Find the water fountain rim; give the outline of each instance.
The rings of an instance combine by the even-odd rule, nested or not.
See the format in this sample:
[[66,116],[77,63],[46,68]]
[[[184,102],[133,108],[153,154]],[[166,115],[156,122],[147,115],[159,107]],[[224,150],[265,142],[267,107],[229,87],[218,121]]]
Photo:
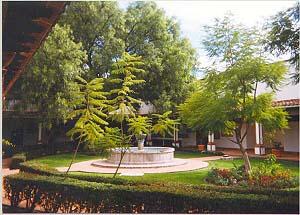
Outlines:
[[[174,152],[175,150],[174,148],[170,147],[144,147],[144,149],[142,150],[138,150],[138,147],[129,147],[129,149],[135,149],[131,151],[127,151],[126,153],[143,154],[160,154]],[[117,149],[121,149],[119,148],[115,148],[110,150],[114,153],[120,153],[122,152]],[[148,150],[151,149],[153,150]],[[161,149],[160,151],[158,150]]]

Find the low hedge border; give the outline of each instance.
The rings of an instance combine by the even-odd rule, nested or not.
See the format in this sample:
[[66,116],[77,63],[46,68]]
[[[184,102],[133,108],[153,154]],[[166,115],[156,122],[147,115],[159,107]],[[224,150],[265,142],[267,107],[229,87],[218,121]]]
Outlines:
[[284,196],[271,195],[224,192],[221,190],[201,190],[201,192],[193,186],[163,186],[155,184],[150,186],[146,185],[138,185],[134,186],[92,182],[85,181],[72,178],[65,178],[58,176],[48,176],[36,175],[24,173],[4,177],[4,188],[12,206],[18,206],[21,201],[25,201],[29,211],[33,211],[36,205],[38,205],[47,212],[52,213],[60,212],[67,213],[298,213],[298,194],[290,193]]
[[[163,186],[168,186],[166,185],[172,186],[177,185],[183,187],[191,187],[198,190],[200,192],[203,190],[209,190],[218,191],[222,188],[222,192],[245,194],[249,193],[253,194],[274,195],[282,196],[287,195],[298,195],[300,189],[285,189],[283,190],[253,187],[229,186],[219,186],[207,184],[208,185],[189,185],[171,182],[165,183],[167,182],[152,182],[132,180],[127,178],[116,178],[101,176],[96,174],[90,173],[75,174],[69,173],[67,178],[71,178],[90,182],[105,183],[119,185],[127,185],[131,186],[142,185],[147,185],[151,186],[151,185],[155,184]],[[20,172],[36,174],[48,176],[60,176],[62,177],[64,173],[59,172],[54,168],[50,167],[47,165],[43,164],[33,161],[28,161],[20,164]]]
[[24,153],[19,153],[12,156],[12,161],[10,167],[10,169],[18,169],[20,168],[20,164],[26,161],[26,154]]
[[[132,180],[120,178],[103,177],[98,175],[84,174],[80,175],[72,174],[68,173],[68,178],[72,178],[91,182],[104,183],[114,184],[119,185],[131,185],[144,184],[148,184],[150,183],[137,182]],[[28,161],[21,164],[20,165],[20,172],[29,173],[47,176],[59,176],[63,177],[64,173],[58,171],[54,168],[47,165],[43,164],[33,161]]]

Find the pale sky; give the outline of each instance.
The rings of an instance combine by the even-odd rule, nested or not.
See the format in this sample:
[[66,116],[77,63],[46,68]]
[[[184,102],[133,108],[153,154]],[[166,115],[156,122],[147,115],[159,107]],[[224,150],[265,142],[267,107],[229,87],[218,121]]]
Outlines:
[[[212,24],[214,18],[223,17],[225,13],[230,12],[236,17],[237,21],[250,27],[255,26],[259,26],[271,16],[275,15],[278,12],[293,6],[296,1],[289,0],[281,1],[242,1],[244,0],[236,1],[205,1],[199,0],[197,1],[155,1],[157,5],[165,10],[167,16],[176,18],[180,25],[182,36],[189,38],[193,46],[197,51],[199,57],[199,61],[202,66],[206,66],[210,64],[210,60],[206,57],[205,53],[201,47],[201,42],[203,34],[202,30],[204,25]],[[276,99],[280,99],[299,98],[299,84],[295,86],[286,86],[282,88],[280,92],[277,93]],[[125,9],[131,1],[119,1],[120,6]]]

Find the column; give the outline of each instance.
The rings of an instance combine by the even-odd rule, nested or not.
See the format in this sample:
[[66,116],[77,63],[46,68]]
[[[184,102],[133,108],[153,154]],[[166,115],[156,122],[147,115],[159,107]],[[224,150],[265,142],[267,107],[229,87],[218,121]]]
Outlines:
[[174,146],[177,148],[181,147],[180,146],[178,139],[178,129],[176,124],[174,127]]
[[151,129],[149,129],[149,134],[147,136],[147,144],[148,146],[152,146],[152,140],[151,133]]
[[38,123],[38,144],[42,144],[42,123]]
[[180,146],[180,144],[178,136],[178,129],[176,125],[175,138],[176,142],[175,142],[177,147],[179,148]]
[[208,140],[207,151],[216,151],[216,147],[214,141],[214,133],[210,131],[209,130],[208,136]]
[[172,146],[175,147],[176,147],[176,132],[175,134],[176,130],[176,125],[174,125],[173,130],[173,141]]
[[255,137],[256,142],[255,146],[254,151],[256,155],[264,155],[265,153],[265,148],[263,144],[263,131],[262,126],[261,124],[256,122],[255,125]]

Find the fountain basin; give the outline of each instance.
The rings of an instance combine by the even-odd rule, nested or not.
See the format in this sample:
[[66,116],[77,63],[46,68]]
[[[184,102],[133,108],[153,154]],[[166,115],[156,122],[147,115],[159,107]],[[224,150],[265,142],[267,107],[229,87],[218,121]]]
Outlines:
[[[153,164],[164,163],[172,161],[174,157],[174,150],[173,148],[165,147],[146,147],[145,146],[143,150],[138,150],[138,148],[136,147],[130,147],[128,151],[125,154],[122,161],[122,164]],[[112,152],[110,156],[107,160],[108,163],[117,164],[119,163],[121,155],[120,149],[118,148],[117,148],[112,150]]]
[[[128,151],[124,155],[120,168],[145,168],[164,167],[181,165],[186,163],[186,161],[182,159],[174,159],[174,148],[168,147],[146,147],[142,150],[138,150],[138,147],[130,147]],[[101,160],[91,164],[95,166],[106,167],[117,167],[119,163],[121,155],[121,151],[118,147],[112,150],[110,157],[106,160]]]

